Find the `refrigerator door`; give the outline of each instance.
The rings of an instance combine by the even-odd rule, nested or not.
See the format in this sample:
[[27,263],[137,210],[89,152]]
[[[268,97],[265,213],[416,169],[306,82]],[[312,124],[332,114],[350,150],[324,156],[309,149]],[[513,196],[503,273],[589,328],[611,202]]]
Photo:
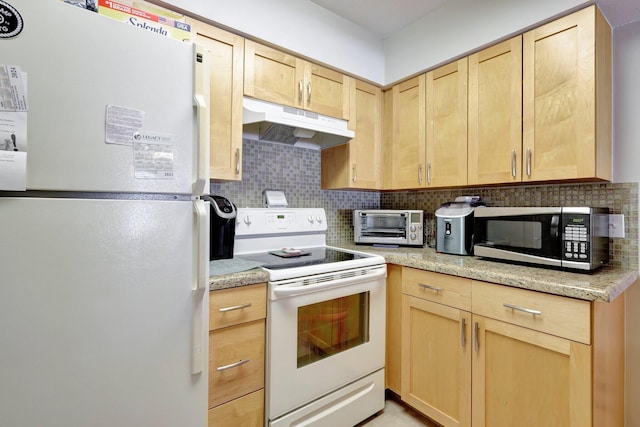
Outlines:
[[197,282],[198,276],[208,276],[208,255],[197,253],[199,247],[208,247],[207,234],[201,242],[197,234],[208,230],[205,211],[204,225],[199,221],[192,201],[0,198],[0,422],[0,426],[95,427],[133,426],[175,427],[206,427],[208,374],[207,363],[208,292],[201,292],[208,285]]
[[[203,84],[197,84],[195,74],[204,72],[192,44],[168,38],[59,1],[7,0],[22,17],[24,28],[16,38],[0,39],[1,64],[19,66],[27,75],[28,122],[27,139],[27,189],[35,190],[202,194],[203,182],[208,182],[208,159],[207,144],[198,145],[198,135],[208,142],[208,124],[198,122],[199,116],[206,120],[207,90],[198,97],[194,92],[197,87],[204,89]],[[134,145],[131,131],[118,133],[128,127],[138,130],[138,142]],[[199,173],[201,182],[200,189],[193,189]]]

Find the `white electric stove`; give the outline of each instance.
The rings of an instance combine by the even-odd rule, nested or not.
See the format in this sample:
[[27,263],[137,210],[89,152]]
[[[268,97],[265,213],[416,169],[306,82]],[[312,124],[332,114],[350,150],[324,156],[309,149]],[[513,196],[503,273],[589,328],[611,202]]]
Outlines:
[[269,273],[268,294],[266,388],[265,420],[267,425],[276,427],[297,425],[330,426],[352,426],[384,408],[384,381],[386,266],[384,257],[326,245],[327,220],[324,209],[240,208],[237,215],[234,256],[261,263],[263,269]]

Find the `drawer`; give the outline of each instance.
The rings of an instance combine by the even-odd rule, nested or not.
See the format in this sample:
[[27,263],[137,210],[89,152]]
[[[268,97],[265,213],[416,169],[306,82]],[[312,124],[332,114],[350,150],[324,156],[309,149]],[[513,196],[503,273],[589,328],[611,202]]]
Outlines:
[[209,337],[209,408],[231,401],[239,397],[255,391],[264,387],[264,369],[265,321],[261,319],[255,321],[210,332]]
[[264,318],[266,317],[266,284],[263,283],[259,284],[209,292],[209,311],[210,315],[209,322],[209,329],[213,330],[229,326]]
[[208,410],[208,425],[211,427],[235,427],[239,426],[248,427],[264,427],[264,390],[262,389]]
[[422,270],[404,267],[402,273],[402,292],[409,295],[454,307],[467,311],[471,311],[471,279],[462,278],[454,276]]
[[482,282],[473,281],[472,287],[473,313],[565,338],[586,344],[591,344],[591,302],[566,297]]

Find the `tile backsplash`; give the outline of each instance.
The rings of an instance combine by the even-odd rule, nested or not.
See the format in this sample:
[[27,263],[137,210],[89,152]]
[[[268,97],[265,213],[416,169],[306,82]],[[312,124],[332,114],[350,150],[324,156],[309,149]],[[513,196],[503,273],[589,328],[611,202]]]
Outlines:
[[322,207],[326,210],[328,226],[327,242],[353,241],[352,214],[353,209],[424,209],[427,223],[433,221],[435,211],[442,203],[453,200],[459,195],[477,195],[488,204],[507,206],[583,206],[608,207],[612,213],[625,215],[625,239],[611,239],[610,254],[612,264],[634,269],[638,269],[638,183],[551,184],[441,190],[423,190],[386,192],[343,190],[320,190],[320,151],[272,143],[243,140],[243,180],[238,182],[211,182],[211,193],[227,197],[239,207],[263,207],[263,191],[267,189],[281,190],[285,192],[290,207]]

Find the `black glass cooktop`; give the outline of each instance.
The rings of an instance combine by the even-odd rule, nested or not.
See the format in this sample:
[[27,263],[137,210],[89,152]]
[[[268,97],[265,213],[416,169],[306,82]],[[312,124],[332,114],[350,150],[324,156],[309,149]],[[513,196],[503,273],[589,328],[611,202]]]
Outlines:
[[352,253],[328,247],[317,247],[313,248],[297,248],[305,255],[295,256],[283,257],[266,252],[251,254],[236,255],[236,257],[248,260],[262,263],[264,268],[274,270],[307,266],[314,265],[348,261],[370,257],[369,255]]

